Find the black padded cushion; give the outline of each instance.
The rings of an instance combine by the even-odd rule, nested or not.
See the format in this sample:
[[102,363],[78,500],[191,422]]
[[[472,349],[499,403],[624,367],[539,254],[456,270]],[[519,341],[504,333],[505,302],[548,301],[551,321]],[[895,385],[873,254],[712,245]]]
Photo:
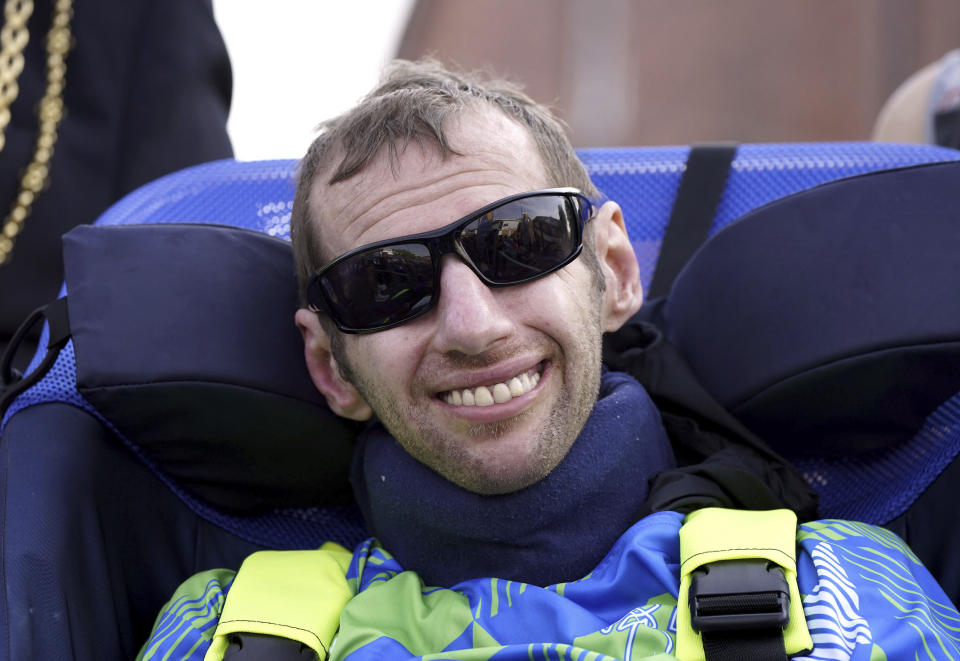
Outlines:
[[957,193],[960,163],[951,162],[873,173],[830,183],[783,199],[751,212],[710,239],[694,256],[676,280],[662,312],[668,338],[677,345],[707,389],[753,431],[787,456],[845,456],[882,448],[909,439],[938,405],[960,390],[960,217]]
[[287,242],[253,231],[223,225],[170,225],[80,226],[64,236],[64,260],[70,320],[76,357],[78,390],[118,431],[135,444],[184,490],[225,511],[251,513],[281,507],[319,506],[344,502],[349,496],[347,474],[356,428],[329,411],[305,370],[302,339],[292,320],[297,303],[291,248]]

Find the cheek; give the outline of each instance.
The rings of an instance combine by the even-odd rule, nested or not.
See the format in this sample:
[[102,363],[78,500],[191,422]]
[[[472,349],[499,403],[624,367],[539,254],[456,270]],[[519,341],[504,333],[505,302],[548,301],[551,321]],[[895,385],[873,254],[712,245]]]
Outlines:
[[597,294],[592,277],[586,266],[581,264],[581,260],[578,260],[566,268],[552,275],[532,283],[537,285],[542,283],[542,287],[535,295],[538,302],[543,307],[554,310],[567,312],[579,310],[586,312],[597,304]]
[[348,350],[351,360],[351,364],[358,379],[363,379],[366,383],[395,389],[398,384],[408,381],[415,370],[418,353],[417,333],[409,332],[404,326],[365,336],[357,336]]
[[[556,336],[564,336],[593,324],[600,306],[589,272],[586,267],[576,268],[581,266],[578,261],[556,273],[519,287],[515,288],[510,300],[511,311],[530,325]],[[587,332],[594,332],[592,328]]]

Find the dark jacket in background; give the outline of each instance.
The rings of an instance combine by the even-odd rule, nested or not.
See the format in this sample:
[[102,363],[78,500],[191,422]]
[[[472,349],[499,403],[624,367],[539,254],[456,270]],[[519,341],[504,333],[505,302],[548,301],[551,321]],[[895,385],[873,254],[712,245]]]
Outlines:
[[[197,163],[232,156],[232,149],[226,131],[232,84],[230,61],[214,19],[211,0],[75,0],[71,25],[73,43],[66,60],[65,116],[60,124],[46,190],[38,196],[21,233],[17,236],[11,259],[0,267],[0,352],[30,311],[56,298],[62,278],[60,236],[75,225],[94,221],[110,204],[133,189],[164,174]],[[0,153],[0,211],[5,217],[19,189],[21,173],[32,158],[37,132],[36,108],[46,89],[46,36],[52,21],[53,0],[37,0],[28,25],[30,39],[24,51],[25,67],[19,78],[19,95],[11,107],[11,120],[6,130],[6,145]],[[24,367],[33,351],[21,351],[16,364]]]

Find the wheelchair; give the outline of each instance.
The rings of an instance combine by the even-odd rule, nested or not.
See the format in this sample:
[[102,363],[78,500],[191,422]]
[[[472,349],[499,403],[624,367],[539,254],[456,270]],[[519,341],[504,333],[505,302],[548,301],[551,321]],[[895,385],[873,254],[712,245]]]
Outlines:
[[[65,283],[60,298],[35,316],[45,323],[39,350],[22,379],[3,362],[4,394],[0,448],[0,561],[4,599],[0,603],[0,649],[11,659],[130,659],[146,638],[158,611],[179,583],[197,570],[237,566],[254,550],[312,548],[331,540],[351,548],[367,536],[345,478],[356,427],[331,413],[305,373],[300,335],[291,321],[298,302],[288,239],[295,161],[218,161],[183,170],[146,185],[116,203],[93,225],[78,228],[64,238]],[[960,297],[955,296],[960,275],[946,255],[960,248],[960,228],[935,235],[910,230],[944,202],[926,194],[926,180],[960,174],[960,151],[930,146],[863,143],[739,144],[720,165],[693,166],[697,147],[589,148],[579,152],[599,190],[622,205],[645,287],[659,289],[648,310],[716,400],[798,466],[820,497],[822,517],[854,519],[887,526],[909,542],[955,601],[960,593],[960,569],[948,551],[960,535],[948,526],[960,472],[954,460],[960,448]],[[890,193],[889,218],[871,218],[872,226],[848,231],[837,219],[857,216],[858,200],[844,184],[861,181],[859,196],[912,188],[920,180],[916,201]],[[682,201],[692,202],[701,227],[680,248],[671,273],[659,265]],[[713,199],[688,182],[704,171]],[[898,250],[904,259],[876,264]],[[821,218],[825,204],[840,211]],[[785,202],[801,211],[778,212]],[[876,301],[881,285],[890,300]],[[864,235],[879,240],[863,249]]]

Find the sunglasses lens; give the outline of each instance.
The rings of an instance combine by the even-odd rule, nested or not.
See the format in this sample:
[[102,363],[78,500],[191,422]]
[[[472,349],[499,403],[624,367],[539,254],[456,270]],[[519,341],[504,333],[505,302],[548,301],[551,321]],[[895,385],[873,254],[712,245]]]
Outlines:
[[427,246],[419,243],[409,243],[387,246],[359,253],[327,270],[320,281],[333,312],[341,327],[356,329],[371,329],[395,323],[415,316],[431,305],[434,291],[434,270],[432,257]]
[[544,195],[517,200],[496,208],[465,226],[461,231],[458,238],[460,244],[480,272],[492,282],[498,284],[509,284],[534,278],[560,266],[576,252],[580,241],[580,224],[578,208],[568,196]]

